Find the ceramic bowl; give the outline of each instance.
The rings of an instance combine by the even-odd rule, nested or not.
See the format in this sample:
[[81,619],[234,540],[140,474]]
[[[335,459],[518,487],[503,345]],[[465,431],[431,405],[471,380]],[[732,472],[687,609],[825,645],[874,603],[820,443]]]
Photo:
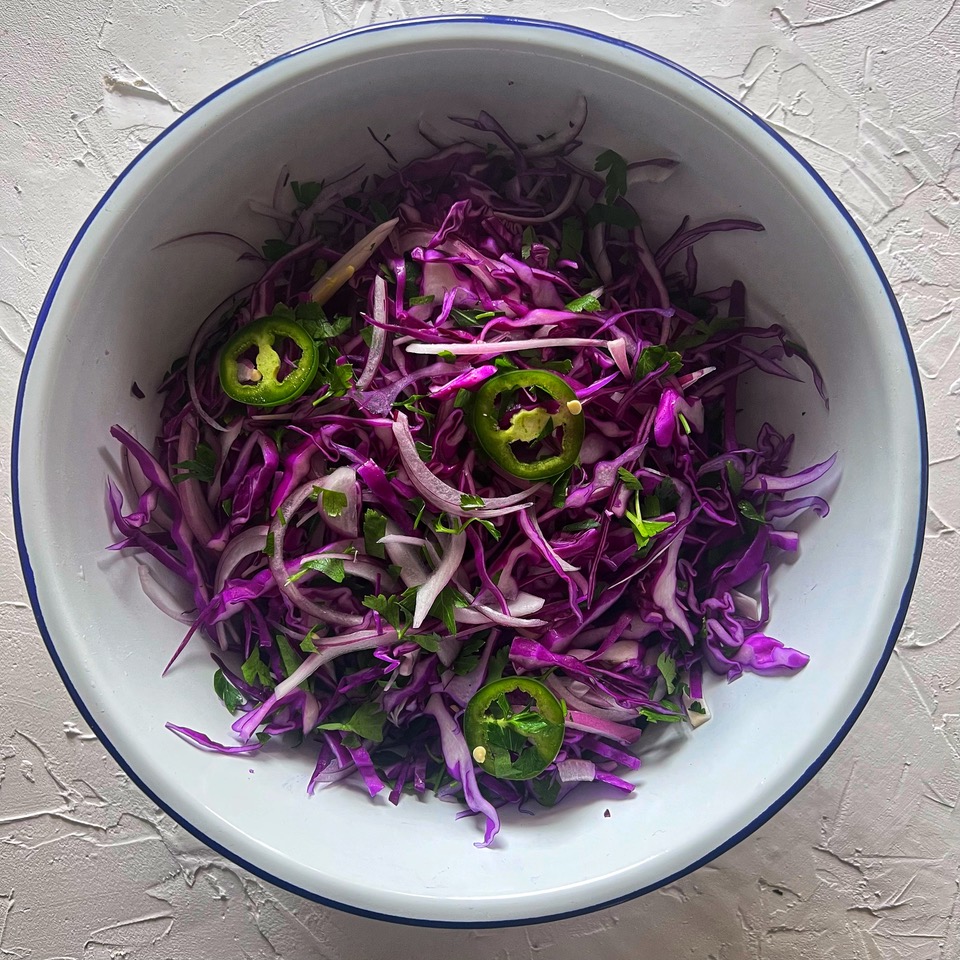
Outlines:
[[[516,923],[572,915],[648,892],[707,862],[764,823],[814,775],[850,728],[881,675],[903,620],[918,562],[926,494],[924,421],[918,380],[903,320],[878,262],[848,212],[806,162],[755,115],[695,75],[649,51],[572,27],[531,21],[459,17],[378,25],[318,42],[275,59],[217,91],[174,123],[118,177],[73,240],[44,302],[28,352],[17,404],[13,474],[14,504],[23,570],[41,633],[81,713],[125,770],[162,808],[207,844],[273,883],[340,908],[405,922],[475,926]],[[766,418],[797,435],[797,465],[840,453],[830,490],[831,515],[804,528],[801,554],[774,575],[772,634],[812,655],[808,668],[787,679],[746,676],[734,683],[715,682],[708,695],[714,719],[697,729],[650,740],[632,797],[621,799],[583,788],[578,799],[532,816],[505,810],[503,831],[492,849],[474,848],[479,823],[454,819],[455,808],[439,801],[372,802],[361,789],[340,783],[310,798],[304,789],[313,761],[302,751],[233,758],[202,753],[163,729],[168,720],[228,737],[227,716],[212,692],[209,654],[195,643],[165,680],[160,672],[183,633],[141,594],[134,562],[103,551],[114,537],[103,504],[105,477],[117,467],[109,425],[121,422],[143,439],[153,437],[159,407],[153,390],[173,359],[185,352],[199,322],[221,298],[251,278],[251,267],[215,244],[158,244],[193,230],[224,230],[259,240],[270,233],[247,199],[267,200],[283,163],[301,180],[338,176],[361,162],[382,170],[387,160],[366,129],[391,133],[390,147],[403,160],[424,149],[415,125],[488,110],[513,132],[547,132],[565,121],[580,93],[590,105],[582,155],[590,159],[607,146],[630,158],[669,155],[683,162],[666,183],[637,186],[632,194],[655,243],[683,217],[750,216],[767,229],[712,238],[699,247],[704,285],[738,276],[746,282],[755,321],[784,323],[822,367],[830,396],[828,412],[811,387],[774,379],[742,397],[747,426]],[[132,380],[147,390],[143,402],[131,395]]]

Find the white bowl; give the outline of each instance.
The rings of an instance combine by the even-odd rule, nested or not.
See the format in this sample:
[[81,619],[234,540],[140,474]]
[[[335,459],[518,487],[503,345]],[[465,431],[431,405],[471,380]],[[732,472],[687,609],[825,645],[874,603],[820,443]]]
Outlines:
[[[379,25],[316,43],[275,59],[216,92],[172,125],[121,174],[75,238],[50,288],[29,347],[17,404],[13,473],[15,514],[23,569],[40,630],[78,708],[120,764],[161,807],[210,846],[275,884],[355,912],[408,922],[476,926],[558,918],[642,894],[703,864],[759,827],[812,777],[846,734],[881,675],[902,622],[918,563],[926,494],[925,430],[918,380],[903,320],[878,263],[849,215],[813,170],[758,118],[704,81],[654,54],[603,36],[557,24],[490,18],[455,18]],[[774,574],[772,634],[812,655],[808,668],[788,679],[745,677],[734,684],[716,683],[709,696],[714,718],[693,733],[646,746],[636,794],[625,800],[597,793],[529,818],[509,811],[494,849],[475,850],[476,821],[455,821],[451,805],[406,799],[397,808],[344,784],[308,798],[304,785],[313,761],[304,754],[230,758],[201,753],[163,729],[168,720],[228,737],[227,716],[211,690],[211,663],[201,642],[193,645],[167,680],[159,674],[182,632],[140,593],[134,561],[103,552],[113,537],[101,495],[117,454],[107,431],[116,421],[150,439],[159,409],[153,391],[171,360],[184,353],[199,321],[222,297],[250,278],[250,268],[214,244],[156,245],[189,231],[214,228],[262,238],[265,222],[249,213],[247,198],[268,199],[279,167],[289,163],[294,178],[318,179],[343,173],[361,161],[382,170],[386,159],[366,129],[392,134],[389,146],[403,159],[420,149],[415,120],[490,111],[511,131],[548,132],[563,121],[580,92],[591,106],[583,156],[609,146],[630,158],[668,153],[684,163],[669,182],[637,188],[634,198],[658,240],[687,212],[700,220],[736,214],[761,220],[767,232],[724,235],[704,242],[700,259],[714,279],[743,278],[755,320],[782,321],[802,339],[822,367],[832,399],[828,414],[811,388],[774,380],[746,406],[797,434],[796,465],[841,452],[829,517],[805,528],[800,558]],[[130,396],[134,379],[148,391],[148,401]]]

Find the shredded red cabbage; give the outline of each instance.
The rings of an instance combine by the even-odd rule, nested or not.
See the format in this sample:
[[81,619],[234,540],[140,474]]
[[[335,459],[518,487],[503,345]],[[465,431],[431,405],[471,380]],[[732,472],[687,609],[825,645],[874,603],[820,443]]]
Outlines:
[[[457,121],[469,135],[444,147],[424,128],[434,153],[349,187],[293,181],[291,210],[284,209],[285,181],[264,211],[288,232],[243,258],[263,260],[263,275],[202,323],[188,357],[175,363],[161,386],[164,402],[155,453],[118,425],[133,510],[112,481],[107,502],[121,538],[112,548],[144,552],[189,586],[193,609],[182,611],[147,572],[140,579],[158,606],[192,625],[175,655],[199,632],[217,648],[214,688],[236,719],[233,747],[172,723],[170,729],[207,750],[245,754],[276,738],[318,755],[309,789],[353,775],[397,804],[404,791],[456,799],[485,820],[484,846],[494,840],[502,804],[555,803],[585,780],[633,790],[619,774],[639,767],[635,744],[649,724],[705,720],[702,667],[734,680],[744,671],[789,674],[809,659],[766,635],[769,572],[779,553],[797,550],[798,534],[782,526],[809,510],[826,516],[824,499],[791,494],[829,471],[834,459],[788,474],[792,440],[767,423],[753,440],[736,433],[737,381],[748,370],[797,379],[782,361],[796,355],[810,368],[825,402],[822,381],[807,354],[778,327],[749,324],[743,283],[699,291],[695,243],[715,231],[763,229],[744,219],[681,226],[658,250],[648,246],[638,212],[625,197],[629,181],[664,179],[676,162],[660,157],[632,163],[607,150],[586,170],[572,160],[587,113],[581,102],[567,133],[520,144],[488,115]],[[495,374],[516,369],[552,372],[563,379],[581,403],[586,428],[577,463],[546,482],[523,482],[483,455],[468,416],[474,392]],[[531,780],[496,780],[473,761],[460,724],[465,703],[488,681],[515,674],[541,678],[568,707],[563,748],[543,773]],[[299,323],[315,338],[320,357],[318,377],[298,400],[270,408],[242,406],[225,395],[218,377],[218,351],[237,330],[266,315]],[[294,369],[295,355],[281,354],[281,372]]]

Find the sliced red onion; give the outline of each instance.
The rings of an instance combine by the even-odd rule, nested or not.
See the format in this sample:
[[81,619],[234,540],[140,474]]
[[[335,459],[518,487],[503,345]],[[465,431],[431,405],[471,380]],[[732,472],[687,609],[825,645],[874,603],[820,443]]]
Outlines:
[[171,618],[185,624],[192,624],[195,619],[195,613],[185,611],[182,604],[178,602],[171,592],[156,579],[147,565],[138,563],[138,575],[143,592],[159,610]]
[[398,217],[379,225],[345,253],[340,259],[323,274],[311,288],[309,292],[310,300],[321,305],[325,303],[365,264],[380,245],[387,238],[399,221]]
[[622,338],[618,338],[610,341],[607,348],[610,354],[623,376],[629,379],[631,378],[632,372],[627,355],[626,341]]
[[401,541],[408,539],[399,537],[399,529],[393,521],[388,520],[386,525],[385,550],[391,563],[400,568],[400,577],[408,587],[419,587],[429,578],[430,574],[420,552],[420,548]]
[[577,99],[574,113],[565,127],[561,127],[561,131],[553,134],[529,146],[521,148],[521,153],[528,159],[557,153],[559,148],[570,143],[578,137],[586,122],[588,111],[587,99],[581,94]]
[[594,780],[596,775],[596,766],[594,762],[587,760],[573,758],[556,763],[559,778],[563,783],[576,782],[589,782]]
[[[203,545],[215,550],[219,549],[219,544],[213,542],[217,532],[212,514],[198,481],[192,476],[178,484],[178,492],[184,518],[196,537]],[[181,463],[195,459],[199,437],[196,423],[191,416],[185,416],[182,422],[177,444],[177,462]]]
[[387,291],[385,278],[378,274],[374,281],[373,318],[372,336],[366,362],[360,375],[357,379],[355,386],[358,391],[364,391],[372,381],[381,363],[385,350],[387,335],[385,327],[387,320]]
[[543,607],[545,602],[542,598],[526,593],[521,592],[514,600],[508,601],[509,615],[502,613],[499,609],[473,601],[470,607],[456,609],[454,615],[458,623],[477,625],[487,623],[518,629],[530,629],[546,626],[548,621],[537,619],[528,619],[529,615],[537,612]]
[[583,176],[573,175],[567,191],[557,206],[546,215],[530,217],[497,211],[495,216],[507,221],[525,224],[540,224],[552,222],[565,213],[574,204],[583,182]]
[[393,431],[403,464],[411,482],[421,495],[439,509],[459,517],[495,518],[507,513],[513,513],[532,505],[528,498],[527,503],[520,503],[543,486],[541,482],[510,496],[485,499],[483,508],[466,509],[461,505],[462,499],[467,494],[447,484],[431,472],[419,457],[406,415],[399,411],[393,425]]
[[414,629],[419,628],[429,614],[430,610],[440,593],[447,585],[460,566],[466,545],[466,535],[462,533],[453,535],[442,535],[443,554],[440,563],[429,577],[417,590],[414,617],[412,624]]

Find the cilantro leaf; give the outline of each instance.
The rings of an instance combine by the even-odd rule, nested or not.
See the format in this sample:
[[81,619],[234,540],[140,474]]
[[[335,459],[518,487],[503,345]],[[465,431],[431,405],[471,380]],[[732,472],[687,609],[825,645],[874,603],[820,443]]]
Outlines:
[[266,663],[261,658],[259,648],[255,646],[250,655],[241,667],[241,673],[245,682],[251,685],[257,685],[271,688],[275,687],[275,682]]
[[364,512],[363,526],[364,548],[368,555],[381,559],[385,559],[385,546],[378,541],[386,534],[386,517],[376,509],[368,508]]
[[292,181],[290,185],[295,198],[300,205],[305,208],[311,206],[318,197],[324,186],[322,182],[308,181],[303,182],[297,181]]
[[583,313],[581,312],[594,313],[603,309],[597,297],[592,294],[587,294],[569,302],[565,305],[565,309],[575,313]]
[[322,510],[330,517],[336,518],[341,516],[348,504],[348,499],[346,494],[339,491],[331,490],[324,488],[320,488],[321,502]]
[[383,741],[383,727],[388,715],[373,701],[366,701],[354,710],[351,704],[346,710],[341,709],[335,712],[336,719],[318,725],[317,730],[338,730],[356,734],[360,739],[378,742]]
[[666,684],[667,695],[673,694],[676,688],[678,672],[675,660],[664,651],[659,656],[656,664]]
[[275,262],[294,249],[292,245],[280,239],[267,239],[262,246],[262,252],[263,256],[266,260]]
[[559,259],[575,261],[579,258],[582,250],[584,236],[582,224],[579,217],[567,217],[562,224],[562,233]]
[[635,491],[641,490],[642,486],[638,478],[624,467],[618,468],[618,477],[623,484],[629,489]]
[[346,576],[343,559],[319,556],[301,562],[299,570],[289,577],[288,582],[296,582],[310,570],[322,573],[335,582],[341,584]]
[[395,595],[380,595],[368,595],[363,598],[363,605],[379,614],[382,619],[400,634],[405,617],[405,612],[401,606],[399,598]]
[[742,500],[738,502],[738,508],[741,514],[749,520],[765,524],[769,522],[755,507],[749,500]]
[[635,504],[633,512],[627,509],[624,513],[624,517],[632,526],[638,550],[643,550],[657,534],[670,527],[673,521],[662,521],[650,520],[643,517],[639,497],[639,491],[635,495]]
[[728,480],[731,491],[736,496],[741,492],[744,482],[744,475],[735,467],[731,461],[727,461],[725,465]]
[[460,501],[461,508],[466,510],[484,508],[485,502],[482,497],[470,494],[461,494]]
[[587,212],[588,227],[594,227],[600,223],[604,223],[626,229],[637,227],[640,223],[639,218],[632,208],[624,206],[617,206],[610,204],[602,204],[596,203]]
[[597,157],[594,169],[599,172],[607,171],[606,179],[605,198],[608,204],[613,204],[618,197],[627,194],[627,164],[623,157],[614,151],[609,149],[604,151]]
[[211,483],[215,477],[217,458],[215,453],[209,445],[201,441],[197,443],[194,458],[174,464],[173,468],[182,471],[172,477],[174,483],[179,483],[192,478],[205,483]]
[[434,653],[438,651],[441,639],[440,635],[436,633],[425,633],[423,634],[412,634],[407,636],[407,639],[412,640],[418,644],[423,649],[429,652]]
[[223,702],[230,713],[234,713],[240,705],[244,702],[244,698],[240,691],[225,677],[222,669],[218,669],[215,673],[213,683],[214,689],[217,695]]
[[408,306],[415,306],[431,304],[435,301],[435,295],[416,296],[410,297],[408,301]]
[[295,652],[286,636],[279,633],[275,635],[275,639],[280,655],[284,670],[285,676],[289,677],[300,667],[302,662]]
[[308,632],[300,644],[301,651],[312,654],[319,652],[314,640],[318,628],[315,624]]
[[643,349],[638,359],[636,370],[636,378],[640,380],[667,364],[667,368],[660,376],[672,376],[680,371],[682,364],[681,354],[663,345],[653,345]]

